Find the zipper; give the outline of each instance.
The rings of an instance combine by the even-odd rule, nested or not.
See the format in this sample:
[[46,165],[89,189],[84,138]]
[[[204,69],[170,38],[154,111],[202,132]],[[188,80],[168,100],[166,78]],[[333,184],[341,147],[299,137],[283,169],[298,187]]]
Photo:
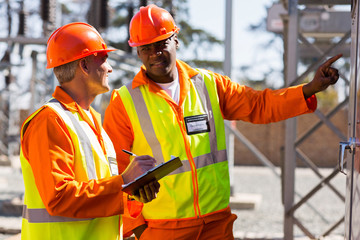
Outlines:
[[[197,172],[194,160],[190,151],[189,143],[187,139],[185,139],[186,151],[191,168],[192,174],[193,191],[194,195],[194,208],[196,217],[198,218],[201,216],[199,202],[199,191],[197,177]],[[184,136],[184,138],[187,138],[187,136]]]
[[[182,114],[182,110],[177,114],[176,115],[177,119],[184,141],[186,153],[188,159],[190,164],[192,177],[193,190],[194,198],[194,207],[195,215],[198,219],[201,216],[199,202],[199,189],[197,177],[197,172],[194,160],[191,153],[190,149],[190,145],[188,140],[188,136],[187,136],[185,124],[183,120]],[[177,109],[174,109],[175,112],[178,112]]]

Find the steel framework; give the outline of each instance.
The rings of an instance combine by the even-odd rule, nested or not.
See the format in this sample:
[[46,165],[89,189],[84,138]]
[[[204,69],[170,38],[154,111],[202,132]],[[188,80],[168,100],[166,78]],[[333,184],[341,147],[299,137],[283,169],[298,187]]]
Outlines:
[[[285,86],[291,86],[299,84],[327,58],[340,52],[347,58],[350,54],[350,37],[351,33],[350,12],[333,12],[333,5],[351,5],[350,0],[281,0],[281,9],[276,8],[276,12],[281,18],[281,31],[276,28],[274,32],[282,32],[284,43],[284,64]],[[329,120],[343,108],[347,106],[349,99],[347,91],[345,99],[329,112],[325,114],[318,110],[314,111],[319,120],[302,135],[298,135],[297,128],[297,118],[286,119],[284,164],[280,175],[276,168],[267,157],[229,122],[226,122],[226,129],[248,148],[264,166],[269,167],[275,176],[282,179],[282,192],[284,208],[284,239],[289,240],[294,239],[294,226],[298,227],[303,233],[311,239],[316,239],[327,236],[344,222],[344,216],[332,222],[328,221],[322,216],[330,225],[323,233],[314,233],[294,215],[303,205],[307,205],[318,214],[323,214],[308,201],[326,186],[339,198],[341,202],[345,202],[345,197],[343,193],[334,187],[331,181],[340,171],[336,166],[328,176],[324,176],[314,162],[299,147],[308,140],[310,136],[314,135],[321,126],[325,125],[342,141],[346,140],[346,136]],[[319,178],[319,182],[316,186],[309,188],[307,193],[303,196],[295,190],[295,172],[297,159],[301,160]],[[298,66],[302,58],[317,58],[302,74],[298,75]],[[323,17],[332,19],[332,23],[327,25],[319,22]],[[342,74],[341,79],[348,88],[349,80]],[[279,26],[277,21],[274,28]],[[295,203],[295,195],[298,199]],[[307,12],[308,8],[312,11]]]
[[[326,186],[343,202],[345,201],[344,195],[337,190],[330,182],[339,172],[337,166],[328,176],[324,176],[320,173],[319,169],[309,157],[303,152],[299,148],[301,144],[309,138],[309,136],[316,133],[320,126],[325,125],[339,137],[340,141],[346,140],[346,136],[335,126],[331,122],[330,118],[348,103],[348,95],[344,100],[328,113],[326,115],[318,110],[314,111],[319,120],[306,133],[301,136],[297,135],[297,118],[286,120],[285,153],[285,159],[282,173],[283,187],[284,219],[284,239],[291,240],[294,238],[294,227],[295,225],[311,239],[317,239],[328,235],[344,221],[344,216],[331,223],[328,229],[322,233],[316,235],[299,220],[295,215],[296,211],[304,204],[321,189]],[[314,0],[310,1],[304,0],[283,0],[282,3],[287,10],[287,15],[283,17],[284,27],[284,44],[285,54],[284,58],[286,87],[301,83],[308,74],[316,69],[326,58],[339,52],[340,47],[347,45],[351,35],[350,20],[350,15],[349,13],[348,25],[343,26],[344,32],[340,34],[334,31],[334,33],[328,32],[323,36],[307,34],[299,30],[299,16],[302,11],[300,7],[311,7],[327,9],[329,6],[338,5],[349,5],[351,0]],[[303,161],[314,173],[319,179],[319,183],[314,187],[309,189],[308,193],[295,202],[295,171],[297,158]],[[309,66],[307,70],[298,77],[299,51],[300,45],[305,45],[313,51],[317,58],[317,61]],[[310,42],[309,38],[315,39],[319,37],[322,40],[327,39],[328,46],[324,48],[317,47],[317,41]],[[348,87],[349,81],[343,74],[341,78]],[[349,55],[349,52],[345,52],[344,55]]]

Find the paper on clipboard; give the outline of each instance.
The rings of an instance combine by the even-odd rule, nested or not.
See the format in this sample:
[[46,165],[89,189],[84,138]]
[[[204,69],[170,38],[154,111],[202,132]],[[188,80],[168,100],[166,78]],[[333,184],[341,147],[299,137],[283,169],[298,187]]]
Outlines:
[[145,185],[154,180],[159,180],[183,165],[179,157],[177,157],[165,162],[160,164],[153,168],[149,170],[145,173],[136,178],[135,180],[129,183],[122,185],[122,191],[127,193],[131,195],[138,195],[138,190]]

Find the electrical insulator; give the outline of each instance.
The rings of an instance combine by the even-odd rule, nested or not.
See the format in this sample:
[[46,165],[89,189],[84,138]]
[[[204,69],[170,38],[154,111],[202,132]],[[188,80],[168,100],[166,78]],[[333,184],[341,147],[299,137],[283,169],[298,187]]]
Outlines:
[[41,16],[42,20],[47,21],[49,20],[49,0],[41,0]]
[[24,11],[20,11],[19,16],[19,26],[18,35],[23,36],[25,35],[26,31],[26,13]]
[[92,0],[91,3],[88,14],[87,15],[87,19],[88,23],[95,27],[97,29],[104,29],[108,27],[108,0]]
[[11,79],[9,75],[6,75],[5,78],[5,85],[8,86],[10,85],[11,81]]
[[54,24],[55,24],[56,18],[56,0],[41,0],[41,17],[44,22],[48,22]]

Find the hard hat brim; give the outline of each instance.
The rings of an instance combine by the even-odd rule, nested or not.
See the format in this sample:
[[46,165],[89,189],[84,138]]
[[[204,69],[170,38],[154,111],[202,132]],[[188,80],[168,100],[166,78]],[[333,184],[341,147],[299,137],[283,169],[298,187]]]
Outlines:
[[175,30],[168,33],[164,34],[152,39],[147,39],[140,42],[133,42],[130,40],[128,40],[128,42],[129,46],[134,47],[143,46],[141,45],[146,45],[160,41],[164,40],[170,37],[174,34],[179,32],[180,29],[179,28],[175,26]]
[[58,64],[50,64],[48,63],[46,67],[46,69],[48,69],[60,66],[71,62],[77,60],[91,55],[97,53],[102,52],[106,52],[106,53],[118,50],[119,49],[113,48],[109,48],[101,50],[85,53],[87,54],[80,55],[74,58],[67,61],[62,62],[64,63]]

